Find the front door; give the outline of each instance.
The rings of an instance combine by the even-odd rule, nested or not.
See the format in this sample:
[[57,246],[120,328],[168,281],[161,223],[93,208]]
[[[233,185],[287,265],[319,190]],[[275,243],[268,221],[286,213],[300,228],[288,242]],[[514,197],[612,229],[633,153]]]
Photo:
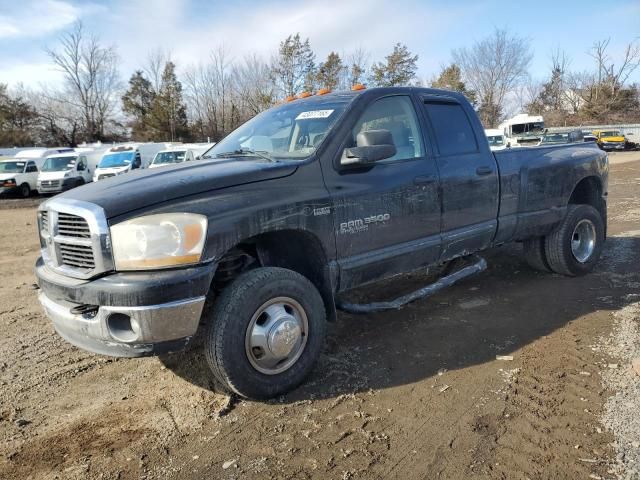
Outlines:
[[348,133],[345,146],[354,146],[358,132],[383,128],[391,132],[397,152],[393,157],[365,166],[351,167],[339,165],[325,172],[325,180],[334,204],[337,254],[340,271],[340,291],[398,273],[418,268],[437,260],[439,253],[440,204],[438,194],[438,177],[434,160],[426,153],[421,126],[410,95],[392,95],[375,99],[366,106]]

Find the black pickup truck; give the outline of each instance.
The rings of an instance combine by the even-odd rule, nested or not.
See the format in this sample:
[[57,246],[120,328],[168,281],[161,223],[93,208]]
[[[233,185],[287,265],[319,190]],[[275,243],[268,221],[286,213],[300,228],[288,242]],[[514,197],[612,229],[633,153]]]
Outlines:
[[[462,95],[446,91],[408,87],[373,89],[317,95],[284,103],[258,115],[222,140],[198,161],[155,170],[142,170],[74,189],[42,203],[37,214],[42,251],[36,265],[40,301],[59,334],[77,346],[107,355],[134,357],[177,351],[187,346],[199,330],[203,334],[205,354],[213,375],[230,391],[249,398],[269,398],[297,386],[311,370],[322,349],[328,320],[335,321],[337,300],[354,287],[418,269],[467,261],[477,252],[507,242],[523,242],[526,260],[537,269],[573,276],[588,273],[599,258],[606,236],[608,158],[594,143],[513,149],[492,153],[475,112]],[[398,303],[379,303],[378,307],[398,306],[429,291],[430,286]],[[342,304],[349,311],[369,311],[366,305]],[[445,278],[451,281],[461,271],[475,271],[467,266]]]

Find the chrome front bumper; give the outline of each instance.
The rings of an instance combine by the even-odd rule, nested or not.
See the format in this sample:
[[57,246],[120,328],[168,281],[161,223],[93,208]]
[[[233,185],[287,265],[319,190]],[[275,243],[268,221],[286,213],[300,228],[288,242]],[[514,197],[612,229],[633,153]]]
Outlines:
[[39,295],[39,299],[48,317],[52,320],[55,330],[67,341],[81,348],[97,353],[121,357],[137,357],[178,351],[184,348],[197,331],[205,301],[205,296],[155,305],[135,307],[131,306],[99,306],[97,312],[88,313],[76,313],[72,311],[77,304],[56,302],[41,291]]

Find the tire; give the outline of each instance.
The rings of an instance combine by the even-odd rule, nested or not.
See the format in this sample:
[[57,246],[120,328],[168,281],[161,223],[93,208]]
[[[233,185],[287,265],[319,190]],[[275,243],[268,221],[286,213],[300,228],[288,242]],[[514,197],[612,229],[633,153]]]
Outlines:
[[[204,347],[207,362],[214,376],[226,389],[244,398],[259,399],[268,399],[286,392],[298,386],[310,373],[322,350],[326,333],[326,314],[323,301],[317,289],[307,278],[293,271],[281,268],[267,267],[248,271],[242,274],[224,289],[213,305]],[[281,318],[286,318],[287,326],[299,325],[303,335],[292,334],[300,348],[294,347],[289,355],[272,367],[263,363],[278,358],[265,341],[266,349],[252,346],[254,337],[248,334],[250,326],[252,332],[260,330],[260,322],[264,322],[264,332],[280,331],[275,322],[272,329],[267,324]],[[276,340],[268,335],[262,337],[277,346]],[[263,310],[271,308],[278,314],[274,315]],[[282,338],[290,339],[289,333],[284,331]],[[289,344],[279,344],[285,349],[289,348]]]
[[527,262],[533,269],[544,272],[551,272],[546,256],[545,249],[545,241],[544,237],[535,237],[537,238],[530,239],[523,242],[523,251],[525,259]]
[[[587,274],[593,269],[601,254],[605,239],[605,226],[601,215],[596,209],[589,205],[569,205],[564,219],[558,228],[545,238],[545,251],[548,264],[553,271],[560,274],[570,276],[577,276]],[[580,249],[581,239],[586,246],[586,239],[593,238],[593,247]]]
[[20,196],[24,198],[28,198],[31,194],[31,190],[29,184],[25,183],[24,182],[21,186],[20,184],[20,191],[19,189]]

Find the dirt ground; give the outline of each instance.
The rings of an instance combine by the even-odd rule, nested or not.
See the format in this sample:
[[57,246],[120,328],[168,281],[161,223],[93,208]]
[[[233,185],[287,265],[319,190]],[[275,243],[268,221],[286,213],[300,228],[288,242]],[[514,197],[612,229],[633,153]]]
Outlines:
[[[214,390],[198,350],[165,358],[116,359],[90,354],[67,344],[56,335],[37,303],[32,267],[38,254],[35,212],[39,199],[0,201],[0,473],[2,479],[146,479],[247,478],[288,479],[416,478],[541,479],[639,478],[640,422],[637,418],[640,384],[628,366],[637,353],[640,274],[640,154],[611,154],[609,238],[597,271],[580,279],[533,272],[522,260],[519,245],[507,246],[487,252],[488,271],[426,300],[417,302],[399,311],[365,316],[341,314],[332,328],[325,352],[308,382],[292,393],[270,402],[235,402]],[[419,274],[393,281],[393,288],[408,290],[425,279]],[[496,355],[513,355],[513,360],[496,360]]]

